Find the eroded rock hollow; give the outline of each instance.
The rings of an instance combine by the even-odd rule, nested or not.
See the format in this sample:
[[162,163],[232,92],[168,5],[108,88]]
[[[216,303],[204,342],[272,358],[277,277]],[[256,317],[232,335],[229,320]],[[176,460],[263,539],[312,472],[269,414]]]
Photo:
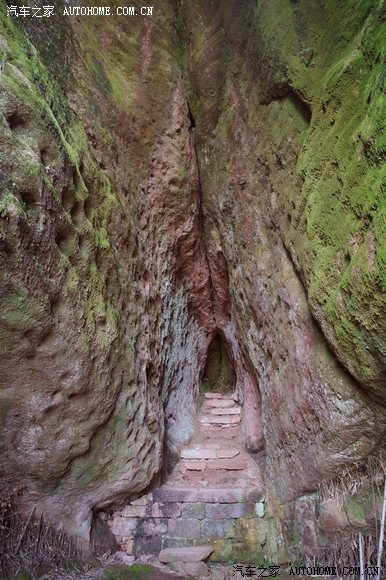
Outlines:
[[166,0],[148,17],[66,17],[59,2],[50,23],[11,18],[1,3],[0,262],[1,475],[4,481],[22,486],[21,506],[37,505],[54,526],[89,543],[93,515],[158,485],[173,469],[182,447],[193,437],[201,389],[236,391],[243,409],[243,445],[260,463],[276,537],[269,556],[284,561],[300,547],[311,550],[320,533],[314,497],[319,484],[384,448],[386,425],[386,322],[385,92],[385,1],[362,2],[267,0],[251,1]]

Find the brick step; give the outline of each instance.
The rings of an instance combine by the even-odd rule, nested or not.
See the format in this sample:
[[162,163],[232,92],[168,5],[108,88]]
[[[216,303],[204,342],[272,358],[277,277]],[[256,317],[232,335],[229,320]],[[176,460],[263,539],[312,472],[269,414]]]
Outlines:
[[236,457],[241,452],[235,448],[224,449],[220,449],[218,444],[216,447],[206,447],[201,445],[193,448],[186,448],[181,451],[181,459],[197,460],[218,459],[230,459]]
[[204,425],[209,425],[207,426],[216,425],[220,425],[225,426],[239,424],[241,420],[241,416],[239,415],[234,416],[232,415],[228,416],[202,415],[199,418],[199,422]]
[[244,458],[237,457],[235,458],[230,458],[211,460],[207,460],[207,469],[212,470],[233,470],[237,471],[244,470],[247,464]]
[[206,468],[206,461],[204,460],[187,460],[183,462],[183,466],[188,470],[193,471],[204,471]]

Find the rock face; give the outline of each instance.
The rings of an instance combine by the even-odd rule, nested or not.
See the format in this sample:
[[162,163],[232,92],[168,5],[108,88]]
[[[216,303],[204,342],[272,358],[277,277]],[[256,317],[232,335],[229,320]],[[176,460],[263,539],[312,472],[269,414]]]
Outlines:
[[39,506],[56,526],[88,541],[93,512],[147,488],[164,468],[167,472],[193,433],[197,398],[211,340],[220,337],[235,371],[237,392],[244,409],[243,426],[246,448],[255,453],[264,447],[267,459],[266,481],[279,518],[286,519],[289,510],[326,477],[380,449],[385,433],[386,325],[385,168],[383,68],[384,56],[384,3],[297,2],[276,0],[212,3],[202,0],[165,1],[152,17],[76,19],[62,16],[58,5],[51,26],[8,17],[1,3],[0,146],[0,245],[1,477],[26,487],[23,502]]
[[[0,210],[2,229],[1,277],[2,449],[7,476],[26,484],[32,499],[64,529],[88,539],[92,509],[111,502],[112,498],[144,489],[161,469],[165,436],[168,457],[189,438],[192,429],[201,368],[214,325],[203,239],[199,233],[201,217],[198,172],[189,110],[182,81],[170,73],[174,60],[169,18],[157,35],[143,18],[121,44],[119,20],[107,35],[94,18],[83,28],[66,32],[70,20],[56,17],[56,29],[71,39],[67,55],[39,54],[15,24],[2,13],[4,29],[4,70],[1,76],[2,128],[1,133],[2,193]],[[31,39],[39,48],[47,49],[46,39],[32,26]],[[69,74],[53,79],[45,65],[60,66]],[[79,63],[79,51],[92,49],[95,53],[91,63]],[[98,57],[95,41],[111,47]],[[85,45],[74,48],[78,38],[84,38]],[[75,59],[68,72],[66,58]],[[170,44],[157,51],[169,36]],[[122,69],[133,71],[127,79]],[[88,38],[90,22],[94,38]],[[109,60],[115,50],[114,67]]]
[[[367,278],[367,291],[374,295],[371,308],[384,310],[382,247],[384,241],[379,235],[374,246],[373,273],[368,275],[369,260],[357,264],[375,230],[356,204],[362,186],[372,199],[374,220],[380,224],[380,175],[384,175],[384,166],[379,166],[377,134],[385,119],[379,111],[372,116],[371,142],[373,161],[358,153],[370,89],[380,71],[367,54],[382,20],[381,11],[357,12],[350,23],[348,38],[335,45],[334,55],[324,53],[323,45],[331,44],[341,24],[342,12],[333,2],[329,3],[329,23],[318,38],[313,31],[314,23],[323,19],[324,9],[315,3],[312,8],[286,2],[258,2],[254,20],[229,3],[226,12],[208,8],[201,30],[211,29],[200,43],[199,59],[196,46],[191,47],[194,88],[199,102],[198,141],[204,203],[209,209],[212,227],[207,230],[208,246],[224,254],[229,272],[231,320],[223,329],[232,344],[234,331],[239,345],[246,349],[262,394],[265,437],[270,475],[282,498],[290,499],[315,488],[316,482],[337,470],[340,466],[374,450],[385,428],[384,414],[385,390],[377,388],[383,381],[385,332],[384,321],[364,308],[359,315],[355,308],[363,298],[364,286],[353,287],[353,280]],[[339,256],[348,251],[357,231],[362,241],[348,263],[339,267]],[[220,66],[231,43],[231,61],[225,71]],[[313,62],[305,62],[303,47],[313,47]],[[190,27],[197,18],[198,4],[189,8]],[[217,98],[208,97],[208,76],[215,86]],[[356,31],[364,26],[361,42],[363,53],[358,52]],[[362,183],[377,174],[370,190]],[[345,215],[342,227],[334,224],[337,215]],[[367,365],[359,365],[359,359],[366,350]],[[257,390],[244,388],[245,397]],[[226,35],[219,32],[225,21]],[[219,53],[212,62],[211,56],[216,49]],[[213,120],[209,131],[207,117]]]

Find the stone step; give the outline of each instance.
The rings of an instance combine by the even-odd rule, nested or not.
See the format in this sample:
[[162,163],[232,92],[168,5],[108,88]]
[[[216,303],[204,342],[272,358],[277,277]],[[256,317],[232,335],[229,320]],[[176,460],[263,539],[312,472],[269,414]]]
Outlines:
[[220,487],[212,488],[203,488],[175,487],[161,486],[153,491],[153,500],[161,502],[187,502],[220,503],[258,502],[262,499],[263,495],[262,488],[259,486],[224,488]]
[[211,409],[210,414],[213,415],[219,416],[230,415],[240,415],[241,413],[241,408],[239,407],[234,407],[232,408],[217,408]]
[[[221,425],[217,425],[214,429],[216,430],[216,438],[221,441],[222,445],[228,445],[230,446],[237,443],[239,440],[239,433],[234,433],[235,428],[240,428],[240,424],[238,425],[226,425],[225,428]],[[209,442],[213,438],[212,431],[214,426],[206,425],[202,425],[203,435]],[[210,430],[210,434],[206,434],[206,430]]]
[[235,457],[241,453],[238,449],[233,449],[229,448],[231,449],[219,449],[216,454],[218,459],[231,459]]
[[[183,478],[184,483],[180,485],[185,485],[188,480],[197,481],[197,478],[206,479],[209,481],[210,485],[209,487],[221,487],[229,480],[229,476],[233,476],[240,478],[240,470],[211,469],[210,470],[206,465],[206,469],[204,471],[192,470],[187,470],[186,468]],[[236,482],[236,486],[240,485],[240,482]],[[241,475],[246,476],[246,471]],[[188,483],[187,487],[191,487]],[[228,485],[224,485],[224,487],[228,487]]]
[[[237,486],[239,483],[240,475],[240,471],[209,471],[199,472],[187,471],[183,482],[189,487],[197,487],[205,489],[209,489],[217,487],[226,487],[230,489]],[[210,477],[212,473],[213,477]]]
[[208,558],[210,554],[214,551],[214,547],[210,546],[196,546],[194,547],[170,548],[162,550],[159,554],[159,560],[164,563],[179,562],[199,562],[204,560]]
[[226,426],[227,425],[234,425],[240,423],[241,419],[240,415],[233,416],[229,416],[201,415],[199,419],[199,422],[204,425],[208,425],[209,426],[218,424]]
[[225,470],[238,471],[246,469],[246,461],[242,458],[232,458],[230,459],[220,459],[210,460],[206,461],[207,469],[214,470]]
[[236,457],[241,452],[235,448],[222,448],[218,445],[216,445],[216,448],[212,447],[209,448],[203,447],[186,448],[181,451],[181,458],[187,460],[197,460],[220,459],[230,459]]
[[207,407],[222,408],[227,408],[235,406],[237,404],[236,401],[229,399],[223,400],[225,399],[208,399],[204,402]]
[[220,449],[221,447],[221,445],[217,443],[205,442],[200,442],[196,444],[193,444],[195,449]]
[[[189,458],[185,459],[182,463],[185,468],[190,471],[204,471],[206,468],[211,469],[216,469],[237,470],[246,468],[246,463],[244,459],[240,458],[235,459],[240,452],[236,449],[225,449],[221,450],[215,450],[215,457]],[[237,467],[232,467],[232,465],[237,465]],[[243,467],[239,467],[239,465],[243,465]]]
[[181,459],[216,459],[217,457],[216,448],[186,448],[181,450]]
[[205,438],[206,442],[221,442],[221,447],[225,446],[224,445],[224,440],[234,439],[240,439],[240,424],[228,425],[228,428],[224,431],[221,424],[219,425],[202,424],[200,429],[201,435]]
[[206,469],[207,465],[207,461],[203,460],[197,460],[191,459],[193,460],[188,460],[184,461],[184,465],[187,470],[194,471],[203,471]]

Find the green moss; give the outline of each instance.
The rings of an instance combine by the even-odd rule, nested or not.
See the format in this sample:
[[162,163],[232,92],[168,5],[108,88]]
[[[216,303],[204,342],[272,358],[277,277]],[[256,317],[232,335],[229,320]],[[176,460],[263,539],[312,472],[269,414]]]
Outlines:
[[18,198],[14,194],[8,193],[0,197],[0,216],[3,218],[9,214],[18,216],[23,218],[27,218],[24,207]]
[[75,292],[79,289],[80,283],[79,275],[76,268],[74,267],[70,267],[67,272],[66,280],[66,284],[67,288],[70,292]]
[[235,561],[234,554],[234,544],[233,540],[227,539],[213,539],[210,544],[214,547],[214,551],[209,558],[210,561],[217,562],[224,562],[231,563]]
[[148,565],[135,564],[131,566],[116,566],[112,567],[105,571],[104,578],[111,580],[126,580],[135,579],[139,580],[147,578],[151,574],[158,572],[158,571],[155,567]]
[[30,580],[31,576],[27,572],[23,571],[21,571],[17,573],[15,577],[15,580]]
[[[79,204],[79,212],[75,217],[67,213],[66,218],[73,229],[73,217],[78,236],[69,234],[61,243],[59,267],[66,274],[64,290],[71,295],[80,316],[85,312],[86,327],[79,337],[79,344],[89,350],[87,331],[91,330],[102,347],[108,348],[116,337],[118,315],[112,304],[106,303],[104,274],[99,271],[90,256],[80,259],[78,242],[79,236],[87,236],[90,241],[90,252],[95,248],[108,252],[111,247],[108,231],[112,213],[117,209],[119,203],[107,174],[99,168],[90,151],[87,137],[83,128],[74,114],[68,107],[66,98],[46,67],[41,61],[36,50],[15,23],[4,15],[5,10],[3,4],[0,16],[9,47],[9,57],[0,81],[29,113],[31,117],[42,118],[57,136],[61,151],[65,154],[72,168],[74,184],[74,201]],[[124,75],[129,60],[138,49],[133,37],[130,38],[130,54],[125,55],[123,47],[104,53],[101,58],[117,58],[116,68],[105,66],[106,74],[117,74],[118,68]],[[23,175],[27,175],[30,183],[37,182],[36,190],[42,178],[47,189],[60,201],[59,192],[39,164],[29,162],[22,166]],[[10,193],[0,200],[0,215],[5,217],[9,209],[19,216],[26,217],[23,204]],[[84,203],[90,195],[85,179],[90,183],[98,184],[98,198],[88,218],[84,215]],[[95,47],[95,54],[100,54],[94,36],[90,44]],[[106,91],[114,91],[113,85],[107,82]],[[124,93],[127,87],[123,86],[119,89]],[[18,325],[22,324],[22,320],[17,320]],[[110,138],[105,130],[105,138]]]
[[107,232],[105,228],[101,227],[102,228],[95,229],[94,232],[97,246],[102,249],[106,249],[110,248],[110,240]]
[[71,263],[68,257],[68,256],[61,252],[59,262],[59,267],[62,272],[67,272],[67,270],[71,267]]
[[364,508],[360,501],[351,496],[348,500],[347,505],[348,515],[350,519],[360,523],[361,522],[365,522],[366,520]]
[[[385,293],[385,238],[384,207],[386,174],[384,137],[386,128],[385,108],[386,100],[381,88],[379,63],[385,51],[384,28],[379,18],[382,2],[377,7],[367,2],[352,4],[350,13],[331,1],[327,5],[330,30],[323,29],[322,37],[331,38],[344,28],[346,37],[334,42],[333,51],[323,57],[324,70],[314,70],[316,92],[314,99],[312,123],[303,145],[297,168],[301,191],[294,189],[295,210],[288,242],[294,246],[305,278],[309,298],[314,314],[335,330],[329,337],[344,359],[350,362],[350,370],[365,384],[375,383],[386,362],[385,345],[381,338],[386,329],[380,313],[386,308]],[[322,63],[322,46],[317,59]],[[310,19],[309,12],[302,17]]]
[[130,566],[130,571],[134,573],[147,573],[156,572],[157,570],[156,568],[150,565],[139,564],[135,564],[135,565]]
[[21,332],[25,332],[39,325],[46,317],[49,310],[49,305],[48,298],[37,299],[20,291],[21,292],[10,292],[1,300],[1,317],[4,324],[9,328]]

